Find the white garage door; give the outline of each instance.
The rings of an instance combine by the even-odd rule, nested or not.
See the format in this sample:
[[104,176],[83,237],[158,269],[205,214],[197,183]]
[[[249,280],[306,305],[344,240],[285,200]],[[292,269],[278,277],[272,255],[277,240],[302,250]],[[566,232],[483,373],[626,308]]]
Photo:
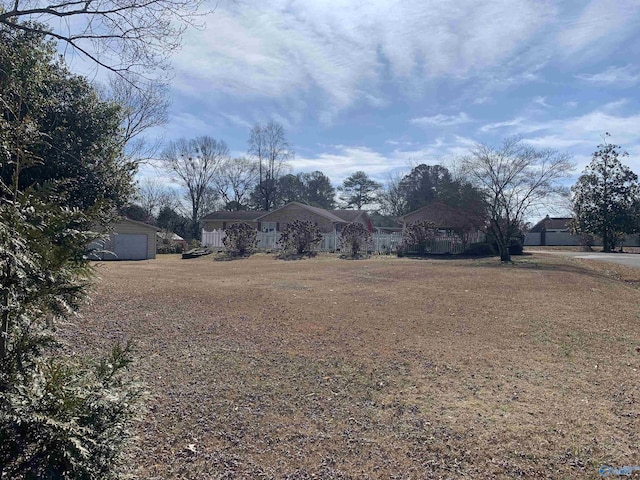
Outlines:
[[113,250],[119,260],[140,260],[147,259],[147,235],[133,234],[113,234],[114,245]]

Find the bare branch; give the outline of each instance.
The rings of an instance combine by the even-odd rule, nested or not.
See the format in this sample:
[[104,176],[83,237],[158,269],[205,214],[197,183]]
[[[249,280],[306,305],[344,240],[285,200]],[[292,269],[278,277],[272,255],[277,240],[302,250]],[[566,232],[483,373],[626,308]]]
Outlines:
[[[34,0],[22,6],[18,0],[0,0],[0,26],[46,35],[68,45],[98,65],[113,72],[120,73],[134,70],[139,73],[152,71],[164,65],[171,54],[180,44],[180,38],[187,26],[200,26],[195,23],[200,14],[199,9],[204,0],[66,0],[47,4],[41,0]],[[54,28],[59,19],[74,19],[66,24],[68,29]]]
[[561,183],[574,167],[569,156],[551,149],[537,150],[515,137],[505,140],[500,148],[496,148],[482,144],[477,145],[470,155],[462,160],[462,170],[475,185],[485,193],[485,199],[490,220],[490,229],[496,238],[502,259],[509,260],[509,243],[516,234],[530,212],[536,209],[545,207],[557,200],[557,194],[563,191]]

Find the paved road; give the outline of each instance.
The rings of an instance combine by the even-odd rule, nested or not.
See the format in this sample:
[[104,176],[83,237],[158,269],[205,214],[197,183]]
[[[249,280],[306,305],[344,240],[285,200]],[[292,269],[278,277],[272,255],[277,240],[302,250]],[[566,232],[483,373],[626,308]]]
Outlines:
[[640,268],[640,254],[611,253],[595,252],[556,251],[537,250],[531,253],[540,253],[564,256],[575,258],[594,260],[620,264],[633,267]]

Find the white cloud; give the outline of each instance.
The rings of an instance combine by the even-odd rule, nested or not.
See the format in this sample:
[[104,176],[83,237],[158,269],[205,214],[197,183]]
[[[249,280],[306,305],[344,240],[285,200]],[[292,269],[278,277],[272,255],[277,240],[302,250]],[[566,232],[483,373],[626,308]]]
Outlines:
[[326,174],[332,181],[334,185],[340,184],[344,179],[356,171],[361,170],[374,178],[382,178],[387,171],[393,166],[391,159],[383,154],[367,147],[359,146],[336,146],[337,153],[324,152],[310,158],[299,157],[291,162],[294,171],[308,171],[319,170]]
[[229,96],[249,101],[256,98],[273,99],[279,102],[304,99],[296,108],[307,108],[314,102],[320,105],[317,115],[324,123],[331,123],[339,113],[355,105],[365,105],[380,108],[390,104],[382,92],[382,79],[387,76],[404,91],[419,91],[432,79],[446,77],[467,77],[501,65],[556,17],[554,2],[535,0],[497,0],[479,3],[473,0],[454,2],[406,2],[398,0],[358,3],[345,0],[326,2],[310,0],[304,2],[247,0],[221,4],[207,20],[207,28],[202,31],[189,31],[185,39],[185,47],[173,58],[176,71],[175,88],[183,94],[198,96],[207,91],[206,103]]
[[224,118],[231,124],[235,126],[247,129],[252,129],[253,124],[246,120],[242,116],[224,113],[219,114]]
[[421,126],[437,126],[441,127],[450,126],[454,126],[472,122],[473,121],[465,112],[461,112],[456,115],[450,115],[438,114],[434,116],[428,116],[411,119],[410,123]]
[[[497,129],[502,136],[521,135],[526,142],[541,148],[552,148],[570,152],[578,158],[582,158],[591,153],[601,141],[605,132],[610,132],[613,136],[607,141],[622,145],[624,149],[630,152],[640,152],[640,140],[636,126],[640,124],[640,114],[624,115],[616,113],[616,109],[611,107],[621,102],[613,102],[600,108],[581,115],[543,121],[530,121],[523,117],[518,117],[509,121],[486,125],[479,130],[484,133],[494,133]],[[640,172],[640,155],[632,155],[623,161],[636,172]],[[579,168],[585,166],[580,163]]]
[[627,65],[623,67],[617,67],[613,66],[609,67],[602,72],[591,74],[582,74],[576,75],[576,77],[587,82],[600,86],[608,86],[624,88],[636,85],[640,82],[640,73],[637,67],[631,65]]
[[483,126],[479,128],[479,132],[486,133],[494,130],[505,129],[512,129],[512,127],[519,127],[525,123],[525,119],[522,117],[518,117],[511,120],[499,122],[490,123]]
[[551,106],[546,101],[546,97],[542,96],[536,96],[535,98],[534,96],[533,102],[538,105],[542,106],[546,108],[550,108]]
[[591,0],[582,11],[578,17],[570,18],[566,23],[566,28],[561,28],[558,32],[555,39],[559,51],[563,51],[568,58],[580,52],[592,57],[598,55],[623,40],[633,24],[627,21],[637,15],[640,10],[640,4],[635,0]]
[[[320,170],[328,176],[334,185],[339,185],[348,176],[358,170],[364,171],[373,178],[383,183],[391,172],[396,172],[400,169],[402,173],[407,173],[414,166],[422,163],[450,165],[454,159],[468,153],[476,142],[466,137],[456,135],[445,138],[439,138],[428,144],[399,145],[392,151],[388,153],[383,153],[364,146],[328,145],[322,146],[326,149],[336,150],[332,152],[324,152],[314,156],[304,157],[297,157],[291,164],[294,172]],[[401,147],[414,147],[407,149]]]

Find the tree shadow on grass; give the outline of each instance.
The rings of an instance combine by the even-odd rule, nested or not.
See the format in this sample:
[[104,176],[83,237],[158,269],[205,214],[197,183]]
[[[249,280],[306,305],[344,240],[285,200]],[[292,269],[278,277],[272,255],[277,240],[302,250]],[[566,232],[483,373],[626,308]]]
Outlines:
[[370,259],[372,255],[366,254],[359,254],[354,256],[349,254],[342,254],[338,256],[340,257],[339,258],[343,260],[361,260]]
[[553,273],[560,272],[587,276],[593,278],[611,280],[625,284],[634,287],[640,287],[640,272],[632,278],[624,278],[616,272],[614,265],[607,268],[607,264],[597,265],[594,264],[587,266],[565,263],[550,263],[541,261],[534,259],[522,259],[521,261],[503,262],[484,262],[476,266],[491,268],[509,268]]
[[307,252],[300,254],[296,252],[282,252],[275,255],[275,258],[281,260],[289,261],[302,260],[310,258],[317,256],[317,252]]
[[240,260],[249,258],[252,254],[251,253],[247,253],[242,255],[235,255],[227,253],[221,253],[223,254],[219,254],[214,257],[214,261],[229,261]]

